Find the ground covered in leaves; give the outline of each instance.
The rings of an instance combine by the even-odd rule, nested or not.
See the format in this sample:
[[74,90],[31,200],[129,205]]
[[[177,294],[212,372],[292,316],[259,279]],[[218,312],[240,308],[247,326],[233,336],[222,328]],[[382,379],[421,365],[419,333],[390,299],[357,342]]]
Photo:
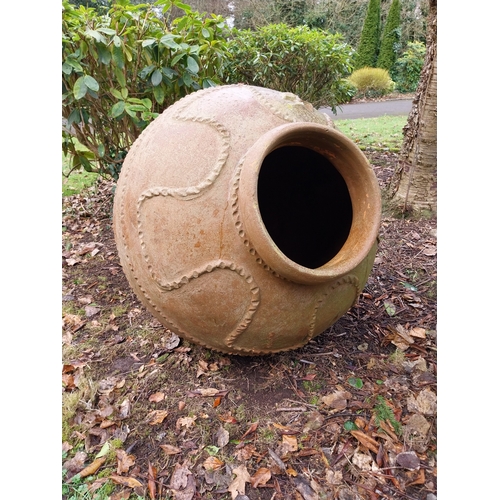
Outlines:
[[[432,500],[437,494],[436,389],[436,220],[430,219],[410,220],[384,215],[380,233],[380,247],[371,276],[357,304],[334,325],[300,350],[268,356],[246,358],[220,354],[185,342],[156,321],[137,300],[123,275],[114,244],[111,218],[113,183],[101,182],[83,193],[63,199],[62,381],[63,498],[134,499],[287,499],[298,500],[329,499],[352,500],[405,499]],[[383,189],[390,178],[397,156],[391,153],[366,151]]]

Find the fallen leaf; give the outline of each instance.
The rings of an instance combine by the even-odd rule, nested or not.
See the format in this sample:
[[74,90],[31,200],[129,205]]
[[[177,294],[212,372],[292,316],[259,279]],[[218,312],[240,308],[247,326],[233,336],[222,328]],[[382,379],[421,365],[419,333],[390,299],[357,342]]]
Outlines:
[[342,484],[343,478],[343,476],[342,471],[339,470],[333,471],[329,469],[326,472],[326,476],[325,478],[327,483],[331,485],[338,485]]
[[120,475],[128,473],[129,469],[135,464],[136,456],[127,454],[125,450],[121,449],[117,449],[116,451],[117,463],[118,461],[117,473]]
[[74,457],[64,462],[63,468],[73,475],[80,471],[84,467],[84,463],[87,457],[87,453],[83,451],[78,451]]
[[128,417],[130,413],[130,408],[131,406],[130,401],[127,397],[119,406],[119,415],[120,419],[124,419]]
[[62,451],[63,453],[71,450],[74,447],[68,442],[66,441],[62,443]]
[[429,422],[425,418],[423,415],[417,413],[411,416],[408,420],[405,426],[406,430],[411,434],[414,434],[421,438],[425,438],[431,426]]
[[427,256],[434,256],[437,254],[437,250],[436,246],[432,245],[429,245],[425,247],[424,248],[422,251],[423,254]]
[[105,477],[97,479],[88,486],[88,491],[89,493],[93,493],[100,489],[107,481],[108,483],[108,478],[106,477]]
[[125,379],[121,379],[115,376],[111,376],[98,382],[98,392],[102,395],[107,395],[111,394],[111,392],[117,388],[121,388],[119,386],[121,382],[125,383]]
[[220,415],[218,415],[219,420],[225,423],[234,424],[238,423],[238,421],[232,416],[230,412],[228,412],[228,413]]
[[[304,448],[297,452],[295,456],[300,457],[304,457],[311,456],[319,454],[320,453],[316,450],[312,448]],[[325,465],[329,465],[328,464],[327,460]],[[322,454],[324,458],[324,453],[322,453]]]
[[62,378],[62,382],[64,387],[66,391],[71,391],[75,389],[76,389],[76,387],[73,374],[71,373],[63,373]]
[[162,423],[164,419],[168,416],[169,412],[166,410],[154,410],[148,414],[145,420],[149,425],[157,425]]
[[214,456],[210,456],[203,462],[203,466],[206,470],[213,471],[217,470],[224,466],[224,462],[221,461],[221,460]]
[[141,487],[143,485],[138,480],[132,477],[128,477],[120,476],[115,474],[111,474],[109,477],[114,483],[131,488]]
[[426,481],[424,469],[420,469],[418,473],[417,478],[413,481],[405,485],[408,487],[414,485],[425,484]]
[[220,448],[222,448],[228,444],[229,440],[229,432],[226,430],[221,426],[217,432],[215,438],[216,436],[217,446]]
[[278,423],[272,423],[273,426],[277,429],[278,429],[278,433],[281,435],[293,435],[300,434],[300,430],[295,429],[282,425]]
[[426,339],[426,331],[424,328],[418,327],[414,327],[416,328],[412,328],[408,333],[413,337],[422,338]]
[[363,432],[359,430],[353,430],[349,432],[361,443],[361,444],[375,453],[378,453],[379,447],[379,445],[377,441]]
[[408,349],[410,345],[414,343],[414,339],[404,327],[400,323],[394,328],[389,325],[389,331],[391,332],[388,336],[392,344],[402,351],[404,351]]
[[436,394],[432,391],[430,389],[426,388],[419,393],[416,398],[412,395],[410,395],[407,401],[407,406],[409,411],[419,413],[425,415],[431,416],[436,414],[437,410],[437,399]]
[[167,445],[160,445],[160,448],[168,455],[173,455],[181,453],[183,451],[179,448],[171,445],[165,444]]
[[77,315],[71,314],[64,314],[63,319],[63,325],[66,326],[77,327],[83,324],[83,321],[81,317]]
[[97,412],[100,417],[104,419],[112,415],[114,411],[114,407],[111,404],[103,403],[103,405]]
[[207,362],[203,360],[199,360],[198,363],[198,368],[196,376],[198,378],[203,375],[205,375],[208,371],[208,364]]
[[199,397],[197,396],[206,397],[222,397],[226,396],[229,392],[228,390],[222,391],[219,390],[214,388],[205,388],[196,390],[193,391],[189,391],[187,394],[188,397]]
[[219,390],[215,388],[202,388],[195,392],[198,393],[203,397],[212,397],[218,394],[219,392]]
[[260,467],[256,472],[250,479],[250,483],[253,488],[257,488],[258,486],[263,485],[267,483],[271,477],[271,473],[269,469],[264,467]]
[[214,408],[218,407],[221,403],[222,399],[219,395],[214,401],[213,406]]
[[160,402],[164,399],[165,395],[163,392],[156,392],[149,397],[149,401],[152,402]]
[[249,459],[256,453],[256,449],[254,445],[248,444],[241,448],[236,450],[234,454],[235,458],[240,461],[245,461]]
[[155,500],[156,498],[156,482],[157,470],[148,460],[148,490],[151,500]]
[[250,482],[251,478],[245,465],[243,464],[232,470],[232,473],[236,476],[233,480],[228,487],[228,490],[231,494],[233,500],[239,495],[245,495],[246,482]]
[[79,474],[81,478],[89,476],[95,474],[96,471],[105,463],[106,459],[106,457],[99,457],[94,460],[91,464],[83,469]]
[[100,312],[100,308],[93,306],[86,306],[85,309],[85,313],[86,317],[91,318],[95,316]]
[[181,427],[185,427],[187,429],[193,426],[194,425],[197,418],[196,416],[192,417],[186,416],[188,417],[181,417],[177,420],[176,425],[176,429],[180,431]]
[[240,440],[242,440],[250,434],[254,433],[257,429],[259,424],[259,422],[255,422],[251,424],[249,428],[243,435]]
[[372,468],[373,460],[372,456],[368,453],[363,453],[357,449],[351,459],[353,464],[363,471],[370,471]]
[[109,442],[106,442],[102,447],[98,454],[97,454],[95,458],[100,458],[105,456],[109,453],[110,449],[110,445]]
[[396,314],[396,308],[394,304],[390,301],[384,301],[384,307],[388,315],[392,317],[393,316]]
[[352,398],[352,394],[347,391],[337,391],[322,397],[321,400],[325,405],[333,409],[338,411],[347,408],[347,401]]
[[176,465],[170,481],[170,487],[172,491],[174,500],[191,500],[196,492],[196,484],[193,475],[189,469],[183,465],[177,464]]
[[76,255],[81,256],[85,255],[85,254],[90,252],[96,248],[97,243],[95,242],[91,242],[83,245],[79,250],[75,252]]
[[171,332],[169,340],[168,340],[163,348],[169,351],[174,349],[178,346],[180,342],[180,338],[175,333]]
[[283,435],[282,438],[282,445],[281,450],[283,454],[296,451],[298,450],[298,444],[297,439],[295,436],[291,435]]

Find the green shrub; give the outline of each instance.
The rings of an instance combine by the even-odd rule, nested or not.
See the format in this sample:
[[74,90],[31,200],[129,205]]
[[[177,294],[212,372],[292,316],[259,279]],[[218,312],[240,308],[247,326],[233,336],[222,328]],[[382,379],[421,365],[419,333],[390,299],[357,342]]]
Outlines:
[[365,67],[372,67],[376,66],[380,40],[380,22],[381,0],[369,0],[369,2],[362,30],[356,56],[355,57],[355,68],[358,69]]
[[393,91],[395,86],[386,69],[366,67],[357,70],[353,72],[349,79],[356,86],[358,94],[363,97],[378,97],[389,93]]
[[416,91],[419,81],[424,62],[426,50],[425,44],[417,41],[418,42],[409,42],[405,52],[402,55],[396,62],[394,68],[394,79],[396,86],[396,90],[404,93]]
[[344,80],[352,70],[353,49],[345,43],[339,34],[333,35],[327,32],[302,26],[292,28],[284,24],[271,24],[255,30],[233,30],[233,35],[227,44],[232,57],[226,66],[226,83],[245,83],[265,87],[284,92],[291,92],[315,106],[329,106],[333,109],[339,104],[349,101],[353,95],[353,88]]
[[[83,168],[88,171],[117,178],[124,159],[131,145],[145,127],[165,108],[180,98],[195,90],[212,86],[221,81],[223,63],[227,55],[225,20],[219,16],[205,17],[178,0],[159,0],[154,4],[134,4],[129,0],[118,0],[107,10],[100,11],[82,6],[77,8],[64,0],[62,19],[62,49],[63,117],[66,121],[63,127],[63,152],[72,156],[71,169]],[[174,8],[181,9],[184,15],[169,21]],[[75,138],[88,150],[84,154],[75,147]]]
[[400,0],[393,0],[387,18],[384,29],[376,66],[379,68],[387,69],[391,73],[393,67],[396,60],[397,56],[401,49],[400,38],[401,40],[400,11]]

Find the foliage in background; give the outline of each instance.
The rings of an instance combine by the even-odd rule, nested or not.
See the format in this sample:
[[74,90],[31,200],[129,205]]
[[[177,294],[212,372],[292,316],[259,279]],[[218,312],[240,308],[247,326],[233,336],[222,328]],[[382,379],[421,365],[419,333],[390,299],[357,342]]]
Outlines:
[[[155,5],[147,4],[134,5],[128,0],[119,0],[101,15],[95,9],[82,6],[76,8],[67,1],[63,1],[63,55],[62,60],[63,100],[62,113],[66,123],[63,129],[63,152],[73,155],[71,169],[80,168],[117,178],[123,161],[131,145],[145,127],[166,107],[187,94],[198,89],[212,86],[221,81],[221,72],[227,53],[225,37],[226,25],[220,16],[203,16],[178,0],[158,0]],[[183,16],[172,19],[171,12],[173,8],[181,9]],[[75,148],[75,137],[87,150],[83,152]]]
[[[311,28],[317,28],[334,33],[341,33],[348,44],[354,47],[358,46],[368,5],[367,0],[305,0],[304,20],[294,24],[305,24]],[[227,12],[227,2],[220,0],[190,0],[190,5],[199,10],[207,10],[227,17],[232,16],[234,20],[234,26],[240,29],[256,29],[268,24],[278,24],[282,22],[290,24],[290,20],[286,20],[280,16],[279,4],[293,4],[287,0],[233,0],[231,4],[233,8],[231,12]],[[428,8],[427,2],[420,0],[406,0],[401,3],[401,44],[404,48],[409,41],[425,41],[426,13]],[[384,24],[392,3],[386,0],[381,3],[381,23]],[[295,6],[295,12],[299,11]]]
[[403,93],[416,92],[424,62],[426,50],[425,44],[421,42],[410,42],[400,58],[398,58],[394,66],[393,76],[396,86],[396,90]]
[[406,0],[401,3],[401,43],[404,48],[409,42],[418,41],[425,43],[426,39],[427,21],[429,6],[428,1],[416,0]]
[[78,7],[80,6],[96,8],[102,7],[107,8],[109,7],[109,0],[69,0],[69,4],[70,3]]
[[366,67],[376,67],[376,63],[378,54],[380,34],[380,0],[370,0],[368,6],[359,42],[355,59],[355,69]]
[[313,2],[309,9],[307,10],[305,20],[307,25],[312,28],[318,28],[326,30],[332,33],[341,33],[348,44],[353,46],[357,46],[363,26],[363,23],[366,12],[366,1],[354,0],[348,0],[338,1],[328,0],[321,2]]
[[310,29],[306,26],[291,28],[284,24],[264,26],[255,31],[247,30],[234,30],[232,39],[227,44],[232,57],[226,68],[226,83],[245,83],[265,87],[284,92],[292,92],[315,106],[329,106],[333,108],[340,103],[348,102],[356,90],[345,80],[352,70],[353,49],[343,42],[341,35],[333,35],[320,30]]
[[400,14],[400,0],[393,0],[385,23],[376,67],[388,70],[391,75],[397,57],[401,50],[401,45],[400,41],[401,37]]
[[306,13],[307,8],[306,4],[306,0],[275,0],[278,12],[279,17],[279,21],[290,26],[298,26],[303,25]]
[[349,79],[356,87],[358,96],[363,97],[378,97],[394,91],[395,85],[386,69],[378,68],[364,67],[353,72],[349,78]]

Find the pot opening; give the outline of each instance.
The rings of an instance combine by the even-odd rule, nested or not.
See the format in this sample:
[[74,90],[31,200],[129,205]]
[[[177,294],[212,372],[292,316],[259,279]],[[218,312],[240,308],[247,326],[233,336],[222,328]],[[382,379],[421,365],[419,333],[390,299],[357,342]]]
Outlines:
[[266,156],[261,166],[258,178],[258,204],[262,220],[270,236],[281,252],[294,262],[306,268],[316,269],[330,261],[340,250],[348,238],[353,218],[352,204],[346,182],[330,160],[314,150],[300,146],[284,146],[274,150]]

